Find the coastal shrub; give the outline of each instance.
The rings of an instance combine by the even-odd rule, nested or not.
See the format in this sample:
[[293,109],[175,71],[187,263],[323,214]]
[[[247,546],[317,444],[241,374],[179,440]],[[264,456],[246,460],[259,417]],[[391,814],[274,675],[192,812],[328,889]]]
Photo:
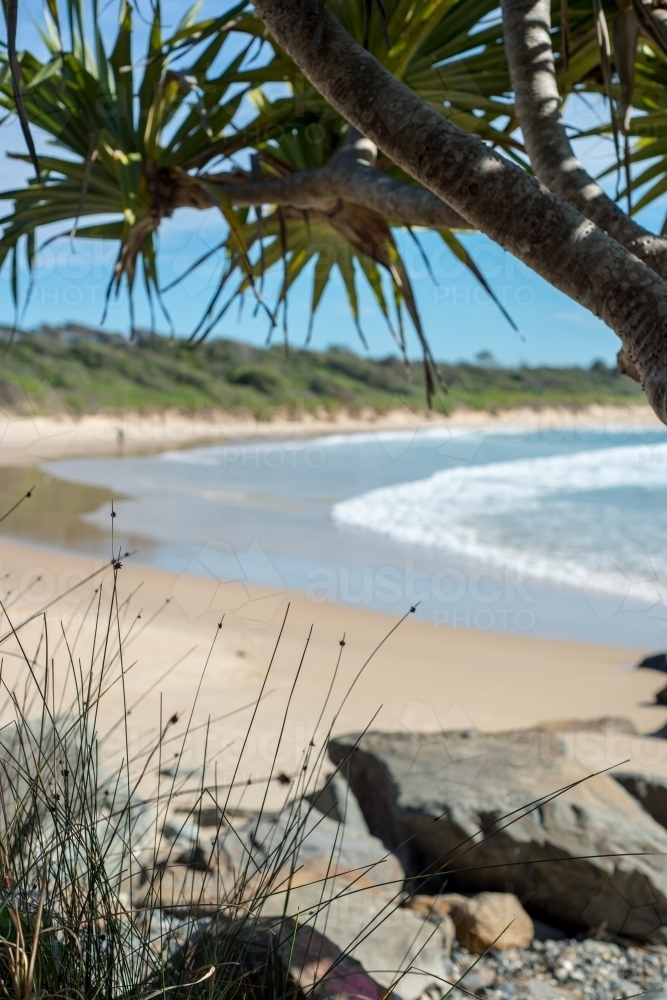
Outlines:
[[104,367],[105,359],[104,353],[99,347],[84,340],[80,340],[73,344],[72,351],[74,356],[82,362],[87,368],[100,369]]
[[353,403],[355,400],[355,393],[345,386],[325,376],[317,375],[309,380],[308,386],[309,390],[319,396],[327,397],[334,400],[345,403]]
[[363,359],[343,349],[337,348],[329,351],[326,357],[326,361],[327,367],[334,371],[340,372],[352,378],[362,382],[367,382],[369,374],[370,368],[369,364]]
[[249,365],[244,367],[230,370],[226,378],[231,384],[251,387],[265,394],[276,393],[282,388],[283,381],[279,375],[268,367],[263,365]]
[[[373,359],[336,347],[326,352],[292,349],[287,363],[282,345],[260,349],[229,340],[212,340],[193,350],[185,339],[146,335],[131,344],[121,337],[72,324],[62,328],[45,327],[34,333],[16,333],[4,327],[0,335],[15,338],[3,361],[3,374],[18,389],[0,400],[12,412],[94,412],[105,406],[146,410],[155,407],[177,406],[188,410],[245,406],[259,418],[268,405],[277,405],[295,412],[335,401],[351,410],[371,409],[380,414],[395,404],[397,396],[416,413],[424,408],[424,390],[421,365],[415,363],[408,372],[400,358]],[[442,363],[439,367],[448,390],[446,410],[462,406],[496,410],[517,405],[572,405],[642,402],[642,388],[615,369],[551,368],[503,368],[499,366]],[[49,396],[48,387],[58,389],[58,405]],[[31,394],[29,403],[20,390]]]
[[367,381],[370,386],[389,392],[400,392],[405,389],[412,376],[401,366],[400,368],[379,366],[373,368],[368,375]]

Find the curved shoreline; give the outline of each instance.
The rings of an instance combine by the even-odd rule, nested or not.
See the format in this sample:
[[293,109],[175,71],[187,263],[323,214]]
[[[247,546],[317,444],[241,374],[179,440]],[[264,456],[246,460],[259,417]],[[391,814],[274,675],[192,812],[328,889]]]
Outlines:
[[212,444],[242,445],[262,441],[296,441],[326,435],[394,431],[413,431],[438,428],[467,429],[473,431],[522,429],[530,432],[587,430],[602,434],[625,430],[637,433],[661,427],[660,423],[648,405],[591,405],[579,408],[549,406],[544,408],[518,407],[496,413],[458,409],[447,417],[397,408],[383,415],[368,412],[356,417],[342,411],[329,417],[306,414],[296,419],[259,420],[249,412],[207,411],[190,416],[174,410],[145,413],[126,411],[115,414],[103,413],[75,418],[68,416],[19,416],[4,413],[0,417],[0,466],[22,466],[77,457],[148,454]]

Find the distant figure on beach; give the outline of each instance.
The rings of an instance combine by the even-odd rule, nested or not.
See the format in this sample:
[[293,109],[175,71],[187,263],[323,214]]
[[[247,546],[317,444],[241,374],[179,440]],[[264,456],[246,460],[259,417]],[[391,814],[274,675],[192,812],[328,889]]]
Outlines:
[[117,430],[117,446],[118,450],[122,450],[124,446],[124,431],[120,426]]

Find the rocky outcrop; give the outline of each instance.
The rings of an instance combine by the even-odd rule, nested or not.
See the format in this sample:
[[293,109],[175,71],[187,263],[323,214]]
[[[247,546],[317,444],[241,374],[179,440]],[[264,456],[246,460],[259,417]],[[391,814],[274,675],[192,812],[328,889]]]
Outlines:
[[483,890],[514,891],[532,913],[574,929],[589,930],[602,926],[609,932],[645,939],[667,938],[667,832],[608,774],[595,777],[567,754],[557,733],[537,730],[489,735],[458,733],[413,735],[405,733],[375,733],[334,739],[329,746],[330,757],[337,766],[344,762],[350,785],[361,805],[369,830],[400,858],[411,880],[412,892],[443,888],[472,892]]
[[560,732],[559,739],[569,757],[592,774],[608,767],[609,775],[622,785],[661,826],[667,827],[667,744],[664,738],[627,732],[619,727],[618,722],[623,720],[610,720],[612,724],[605,730],[592,730],[587,727]]
[[294,920],[287,920],[275,931],[277,942],[277,954],[293,981],[306,996],[321,1000],[387,1000],[386,990],[368,974],[361,964],[343,953],[332,941],[307,925],[298,926]]
[[454,924],[457,941],[466,947],[472,954],[482,954],[492,947],[501,950],[512,948],[526,948],[530,946],[535,934],[533,922],[515,895],[508,893],[484,892],[471,898],[455,893],[442,894],[437,896],[418,895],[410,898],[405,905],[430,919],[441,919],[445,916],[450,916]]
[[361,809],[357,800],[344,777],[336,772],[327,776],[313,792],[304,796],[304,801],[309,803],[320,812],[332,819],[345,824],[347,830],[355,829],[368,834],[368,829]]
[[621,772],[614,777],[641,805],[660,825],[667,828],[667,777],[655,775],[638,773]]
[[[454,924],[448,916],[435,924],[417,913],[403,908],[405,873],[399,861],[378,839],[370,835],[355,797],[345,782],[327,782],[327,789],[335,784],[335,799],[322,795],[290,802],[279,815],[256,816],[241,825],[222,824],[212,849],[211,839],[190,823],[173,824],[171,843],[165,843],[154,864],[145,866],[134,886],[134,904],[140,909],[160,909],[176,917],[213,917],[212,932],[201,931],[201,964],[225,960],[227,941],[240,936],[262,967],[277,953],[296,985],[318,998],[357,996],[366,1000],[376,1000],[400,980],[394,991],[396,1000],[417,1000],[426,989],[443,980],[454,937]],[[336,808],[345,823],[322,814],[319,806],[332,813]]]
[[454,927],[449,917],[437,927],[418,914],[402,908],[404,872],[397,860],[377,838],[357,829],[351,829],[312,810],[297,822],[287,814],[273,819],[263,818],[259,823],[239,831],[239,838],[253,845],[253,860],[259,867],[274,866],[273,889],[261,905],[261,920],[288,916],[324,936],[331,945],[361,965],[367,974],[384,988],[390,988],[400,974],[400,983],[395,992],[403,1000],[416,1000],[426,988],[444,977],[444,965],[454,938]]
[[[257,868],[279,872],[290,871],[289,892],[291,897],[317,883],[318,899],[322,893],[324,880],[332,886],[339,880],[342,885],[351,884],[386,902],[401,899],[405,875],[402,865],[380,840],[366,831],[348,827],[301,805],[294,809],[287,809],[277,816],[267,815],[237,828],[234,837],[225,836],[224,849],[233,852],[245,851]],[[277,905],[282,908],[288,889],[287,884],[281,885],[277,874],[272,878]]]
[[652,669],[667,673],[667,655],[664,651],[659,653],[650,655],[646,657],[637,665],[637,669]]

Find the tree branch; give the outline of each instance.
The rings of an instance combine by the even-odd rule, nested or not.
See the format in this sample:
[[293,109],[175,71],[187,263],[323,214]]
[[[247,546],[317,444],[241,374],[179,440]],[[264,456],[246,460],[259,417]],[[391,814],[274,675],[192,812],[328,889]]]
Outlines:
[[505,44],[511,81],[515,96],[517,117],[522,130],[525,147],[536,175],[544,184],[663,276],[667,276],[667,240],[650,233],[628,215],[610,198],[587,172],[576,156],[567,135],[561,111],[561,98],[558,90],[551,39],[550,0],[503,0],[502,4]]
[[202,175],[207,182],[223,186],[232,204],[247,206],[262,204],[290,206],[304,210],[315,209],[325,212],[333,212],[341,200],[372,210],[400,224],[433,228],[454,228],[470,230],[474,228],[458,213],[430,191],[416,185],[404,183],[374,168],[377,150],[374,144],[352,128],[348,132],[349,137],[336,152],[325,167],[297,171],[283,178],[261,181],[239,181],[232,174]]
[[465,133],[392,76],[368,52],[359,47],[336,20],[314,0],[255,0],[257,9],[280,46],[285,49],[313,85],[337,111],[378,146],[393,161],[487,235],[528,264],[552,284],[602,318],[620,336],[627,354],[640,374],[647,397],[660,419],[667,423],[667,284],[631,253],[519,167],[507,161],[477,138]]

